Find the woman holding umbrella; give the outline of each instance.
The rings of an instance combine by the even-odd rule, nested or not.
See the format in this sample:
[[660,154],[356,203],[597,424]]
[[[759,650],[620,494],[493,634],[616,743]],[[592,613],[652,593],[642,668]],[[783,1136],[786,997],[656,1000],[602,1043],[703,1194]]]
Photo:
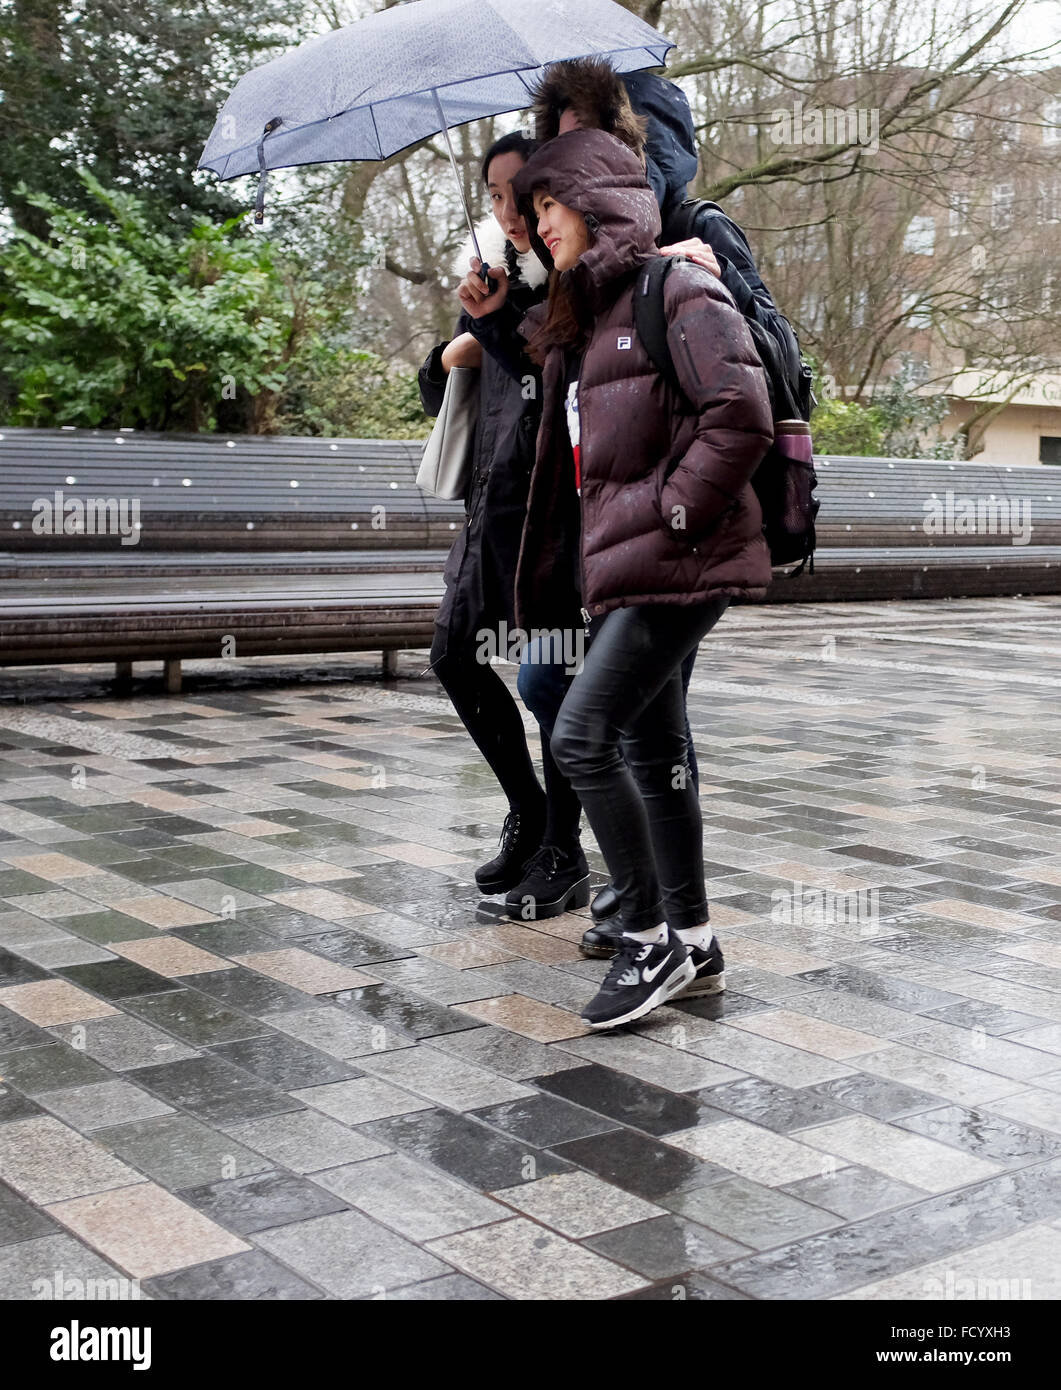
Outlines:
[[[439,413],[448,371],[455,366],[481,367],[479,421],[466,506],[467,520],[450,553],[445,570],[446,591],[437,619],[430,664],[507,797],[510,809],[503,826],[498,855],[475,871],[476,884],[484,894],[506,892],[509,914],[527,921],[551,916],[589,903],[589,870],[578,839],[579,801],[552,761],[547,735],[542,737],[544,792],[534,771],[518,704],[483,654],[497,649],[502,622],[514,630],[513,588],[540,412],[539,373],[523,355],[516,330],[525,313],[546,296],[546,271],[533,250],[512,192],[512,180],[536,146],[518,131],[496,140],[483,158],[482,173],[494,215],[476,230],[482,252],[508,284],[505,305],[499,312],[482,313],[490,288],[472,271],[459,288],[464,308],[453,340],[432,349],[419,373],[421,399],[428,414]],[[459,258],[462,270],[468,270],[470,245]]]
[[541,146],[513,182],[536,251],[555,267],[548,302],[529,311],[524,327],[532,354],[543,364],[543,410],[515,588],[516,619],[522,628],[571,622],[568,554],[573,547],[589,639],[584,665],[565,697],[551,740],[551,752],[581,799],[622,903],[623,935],[613,966],[581,1017],[595,1030],[633,1021],[688,987],[700,992],[722,986],[723,958],[708,922],[699,802],[688,778],[681,665],[736,597],[762,598],[772,575],[751,477],[772,440],[772,419],[764,371],[742,316],[716,277],[691,263],[676,264],[665,282],[665,305],[681,392],[665,382],[637,338],[632,303],[642,267],[659,254],[660,214],[640,161],[621,141],[603,131],[575,129]]

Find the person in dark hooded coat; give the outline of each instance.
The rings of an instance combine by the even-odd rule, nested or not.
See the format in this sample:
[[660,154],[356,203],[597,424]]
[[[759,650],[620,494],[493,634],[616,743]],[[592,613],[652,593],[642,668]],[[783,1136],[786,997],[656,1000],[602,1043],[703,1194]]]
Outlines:
[[548,303],[531,309],[523,326],[532,354],[543,363],[543,407],[515,587],[516,620],[523,628],[578,622],[570,596],[569,552],[572,498],[580,519],[575,577],[589,638],[584,664],[567,691],[552,734],[551,753],[581,799],[622,904],[618,952],[598,993],[581,1015],[594,1030],[629,1023],[681,992],[715,993],[724,986],[724,961],[708,922],[699,800],[690,777],[681,665],[720,618],[733,597],[762,598],[772,575],[752,478],[774,437],[766,375],[743,316],[718,278],[687,261],[676,264],[664,284],[664,304],[680,391],[663,378],[634,331],[633,299],[642,267],[659,255],[660,213],[639,159],[618,139],[600,130],[573,129],[539,148],[512,181],[533,245],[553,266]]
[[[451,366],[480,367],[478,424],[465,504],[466,518],[444,568],[445,593],[437,615],[430,664],[510,802],[496,857],[476,870],[476,883],[484,894],[506,892],[509,914],[527,920],[556,915],[589,901],[589,869],[579,842],[580,804],[551,759],[547,737],[542,737],[544,792],[533,768],[519,706],[488,660],[493,655],[508,657],[515,627],[513,589],[540,412],[539,376],[534,365],[516,353],[501,357],[497,344],[515,342],[519,321],[546,293],[546,271],[531,247],[511,194],[511,178],[536,146],[518,131],[496,140],[483,158],[482,173],[494,211],[475,231],[486,261],[505,273],[507,300],[504,311],[479,322],[473,291],[461,285],[462,311],[453,338],[434,347],[419,372],[420,397],[428,415],[439,414]],[[472,248],[470,238],[455,267],[474,287],[478,277],[468,272]]]
[[[779,313],[759,275],[742,232],[726,215],[701,210],[690,227],[680,226],[678,239],[668,231],[687,195],[687,188],[698,167],[694,127],[688,101],[679,87],[648,71],[618,75],[604,58],[582,58],[550,64],[536,88],[533,110],[536,136],[541,143],[573,128],[600,129],[615,135],[643,162],[646,178],[660,207],[662,254],[687,253],[719,277],[744,315],[754,317],[772,334],[787,342],[779,327]],[[545,659],[524,659],[519,676],[519,690],[525,704],[534,712],[545,734],[550,734],[569,681],[561,668]],[[616,950],[622,927],[617,917],[622,901],[610,883],[592,901],[594,924],[582,935],[581,950],[588,956],[608,956]],[[698,769],[691,729],[686,718],[690,772],[694,787],[698,787]],[[694,649],[682,666],[683,689],[687,693],[696,657]]]

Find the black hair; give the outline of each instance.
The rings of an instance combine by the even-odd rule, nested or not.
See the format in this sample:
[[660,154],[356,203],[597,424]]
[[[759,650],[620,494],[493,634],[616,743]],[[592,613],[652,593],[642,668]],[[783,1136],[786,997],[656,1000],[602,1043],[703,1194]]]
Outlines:
[[520,129],[504,135],[492,143],[483,158],[481,169],[483,184],[488,185],[489,165],[495,157],[512,152],[519,153],[526,163],[538,147],[538,142],[525,135]]

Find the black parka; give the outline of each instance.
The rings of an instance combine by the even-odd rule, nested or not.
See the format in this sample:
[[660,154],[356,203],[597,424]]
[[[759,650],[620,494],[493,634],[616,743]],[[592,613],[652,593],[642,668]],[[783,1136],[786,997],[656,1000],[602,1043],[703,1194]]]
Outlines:
[[[479,386],[479,414],[471,473],[465,499],[466,521],[448,556],[444,572],[445,593],[436,618],[448,651],[478,642],[475,634],[485,628],[496,632],[502,620],[514,629],[514,583],[541,410],[540,372],[521,354],[522,342],[516,330],[524,314],[545,297],[545,287],[533,288],[522,279],[512,247],[506,242],[510,292],[503,309],[476,321],[463,312],[458,320],[454,336],[470,331],[484,347]],[[432,350],[420,370],[418,379],[423,407],[430,416],[439,414],[447,379],[440,362],[444,342]]]

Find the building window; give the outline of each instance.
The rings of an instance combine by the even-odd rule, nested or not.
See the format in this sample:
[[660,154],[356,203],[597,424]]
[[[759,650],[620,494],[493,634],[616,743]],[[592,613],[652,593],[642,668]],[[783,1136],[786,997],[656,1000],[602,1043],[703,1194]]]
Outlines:
[[1040,436],[1040,462],[1044,464],[1061,465],[1061,437]]
[[903,251],[910,254],[934,255],[935,223],[934,217],[922,215],[912,218],[906,229],[903,246]]
[[1061,143],[1061,99],[1053,99],[1045,104],[1043,111],[1043,144]]
[[953,237],[965,234],[968,230],[968,223],[971,204],[971,195],[967,193],[952,193],[949,198],[949,220],[948,225],[949,235]]
[[1012,183],[995,184],[992,190],[991,215],[991,226],[997,230],[1004,230],[1012,227],[1013,220],[1014,187]]
[[1040,224],[1055,223],[1061,221],[1061,180],[1055,179],[1038,182],[1037,203],[1037,219]]
[[972,138],[976,117],[970,113],[955,113],[953,120],[953,133],[956,140],[967,140]]
[[902,301],[901,310],[911,328],[921,328],[929,326],[931,322],[931,311],[929,307],[920,302],[922,297],[916,291],[904,293]]

